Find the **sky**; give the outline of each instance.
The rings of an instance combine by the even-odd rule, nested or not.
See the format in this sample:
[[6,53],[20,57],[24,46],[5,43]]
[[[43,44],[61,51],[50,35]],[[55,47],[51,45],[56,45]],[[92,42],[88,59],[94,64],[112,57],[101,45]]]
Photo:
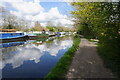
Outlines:
[[[59,0],[54,1],[50,1],[36,0],[2,0],[2,2],[0,2],[0,6],[2,6],[6,9],[9,10],[10,13],[18,17],[18,18],[22,18],[30,21],[32,22],[31,26],[32,24],[33,26],[35,21],[39,21],[42,26],[46,26],[47,22],[50,21],[55,25],[59,25],[59,24],[66,27],[70,27],[74,24],[73,23],[70,17],[71,15],[70,16],[70,11],[73,10],[70,4],[66,2],[62,1],[61,3]],[[57,1],[59,2],[56,2]]]

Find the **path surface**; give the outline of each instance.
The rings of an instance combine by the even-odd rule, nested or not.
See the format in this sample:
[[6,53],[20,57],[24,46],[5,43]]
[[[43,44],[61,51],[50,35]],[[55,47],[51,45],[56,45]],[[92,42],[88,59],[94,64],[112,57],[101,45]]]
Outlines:
[[73,60],[69,70],[66,75],[67,78],[115,78],[110,70],[109,70],[104,67],[102,59],[99,57],[97,52],[96,51],[96,47],[95,43],[91,42],[90,42],[84,38],[81,38],[81,41],[79,45],[79,48],[76,52],[74,58],[73,56]]

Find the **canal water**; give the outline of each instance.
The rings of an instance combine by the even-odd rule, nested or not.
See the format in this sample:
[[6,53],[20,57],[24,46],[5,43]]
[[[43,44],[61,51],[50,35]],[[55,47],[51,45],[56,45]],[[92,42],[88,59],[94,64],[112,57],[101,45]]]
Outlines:
[[73,42],[73,38],[69,36],[64,36],[66,37],[54,37],[44,38],[37,40],[32,40],[22,41],[14,42],[4,43],[0,44],[0,49],[2,50],[2,54],[1,52],[0,55],[2,55],[2,61],[0,61],[1,64],[2,62],[2,66],[0,66],[0,68],[2,71],[2,77],[5,78],[42,78],[50,72],[50,71],[55,65],[68,49],[72,46]]

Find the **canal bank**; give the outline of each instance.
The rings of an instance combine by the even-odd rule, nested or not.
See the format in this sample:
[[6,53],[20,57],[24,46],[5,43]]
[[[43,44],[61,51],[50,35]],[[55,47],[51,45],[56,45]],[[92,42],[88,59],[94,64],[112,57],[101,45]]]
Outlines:
[[72,61],[74,54],[75,56],[74,52],[77,51],[77,50],[79,46],[80,41],[80,37],[78,36],[77,35],[74,39],[74,41],[72,47],[70,48],[69,49],[62,57],[55,66],[45,77],[46,80],[54,80],[55,78],[55,80],[59,78],[64,78],[65,74],[68,70]]

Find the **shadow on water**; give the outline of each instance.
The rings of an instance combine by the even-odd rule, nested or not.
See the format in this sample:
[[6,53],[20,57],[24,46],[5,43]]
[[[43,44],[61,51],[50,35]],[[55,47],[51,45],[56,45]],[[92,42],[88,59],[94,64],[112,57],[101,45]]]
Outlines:
[[2,62],[0,60],[0,62],[2,65],[1,67],[0,65],[0,69],[2,69],[2,77],[5,78],[43,78],[54,66],[58,61],[71,46],[72,46],[73,42],[73,38],[69,36],[66,36],[62,37],[53,37],[43,38],[35,40],[30,40],[22,41],[12,42],[0,44],[0,47],[2,51],[2,53],[0,53],[1,56],[2,54]]

